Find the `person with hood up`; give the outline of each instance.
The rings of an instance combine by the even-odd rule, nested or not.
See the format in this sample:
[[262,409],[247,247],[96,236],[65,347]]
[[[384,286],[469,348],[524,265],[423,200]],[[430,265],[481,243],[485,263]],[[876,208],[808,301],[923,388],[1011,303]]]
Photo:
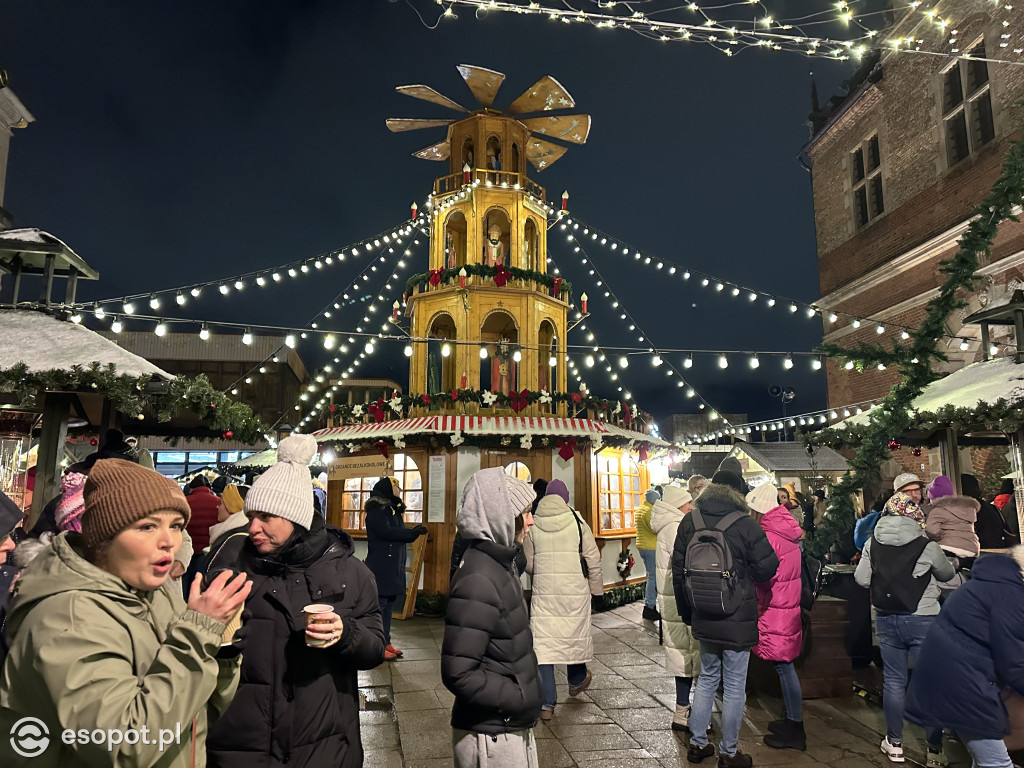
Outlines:
[[980,543],[975,531],[975,524],[980,503],[971,497],[954,495],[955,491],[951,478],[940,474],[928,486],[926,492],[928,503],[925,530],[927,537],[937,543],[945,552],[958,558],[976,558],[980,552]]
[[[541,720],[551,720],[557,703],[554,664],[567,664],[569,696],[577,696],[589,687],[592,677],[586,663],[593,660],[593,640],[591,630],[591,596],[603,596],[600,552],[590,528],[568,505],[569,492],[562,480],[552,480],[546,487],[546,494],[537,505],[534,514],[534,522],[523,542],[527,562],[526,571],[533,576],[530,623],[544,696]],[[586,561],[586,574],[580,558]]]
[[961,487],[963,495],[976,500],[979,504],[975,528],[981,549],[1002,549],[1012,545],[1014,541],[1006,526],[1002,515],[996,507],[982,498],[982,490],[978,479],[972,474],[961,474]]
[[635,518],[636,526],[636,546],[646,571],[645,593],[642,614],[643,620],[657,621],[660,617],[657,607],[657,587],[655,559],[657,536],[650,523],[652,506],[662,496],[658,490],[650,489],[645,494],[644,501],[637,510]]
[[[317,448],[315,437],[295,433],[280,442],[277,452],[278,462],[255,480],[245,499],[245,510],[250,520],[249,533],[234,562],[211,550],[211,573],[219,562],[250,575],[254,585],[243,618],[248,633],[238,689],[233,703],[211,730],[207,751],[209,765],[215,768],[319,768],[323,766],[354,768],[363,764],[356,671],[374,668],[384,660],[384,642],[376,587],[370,570],[354,556],[350,535],[328,526],[315,512],[308,465]],[[331,609],[306,617],[304,609],[315,604]]]
[[[6,629],[10,650],[0,682],[0,718],[4,734],[10,734],[11,722],[30,715],[46,724],[51,735],[49,748],[25,763],[32,766],[77,766],[120,765],[188,768],[202,765],[209,715],[224,711],[238,680],[237,649],[224,649],[236,658],[223,658],[222,644],[233,642],[226,625],[239,613],[251,587],[243,576],[219,575],[203,592],[195,584],[185,605],[178,587],[168,583],[174,555],[191,511],[175,482],[137,464],[114,459],[95,461],[85,488],[81,533],[61,532],[18,579]],[[67,730],[78,733],[117,732],[126,737],[119,742],[75,739],[71,744],[53,736]],[[167,727],[182,734],[171,744],[157,745],[156,732]],[[145,727],[152,733],[147,742],[139,737]],[[13,757],[4,766],[17,765]]]
[[693,508],[693,500],[689,491],[672,485],[665,487],[663,497],[655,501],[651,513],[651,527],[657,534],[656,566],[658,589],[658,607],[661,619],[665,652],[666,668],[675,677],[676,703],[671,726],[673,730],[682,731],[688,730],[692,681],[700,672],[700,647],[687,624],[683,622],[676,605],[675,592],[671,575],[671,559],[679,524]]
[[777,571],[769,580],[755,584],[758,603],[758,641],[752,650],[759,658],[773,663],[779,677],[785,708],[785,717],[771,722],[763,742],[772,748],[806,750],[806,738],[802,717],[802,690],[793,662],[799,656],[802,645],[801,603],[802,585],[801,574],[802,558],[799,543],[805,532],[784,505],[778,504],[778,489],[767,482],[747,494],[746,501],[780,561]]
[[693,499],[695,499],[701,494],[708,484],[708,479],[702,475],[698,474],[694,474],[687,480],[687,489]]
[[[700,671],[688,725],[692,734],[686,760],[696,764],[715,754],[715,747],[708,743],[707,734],[715,695],[721,681],[724,690],[722,716],[722,738],[719,744],[719,768],[750,768],[753,759],[738,750],[738,737],[746,699],[745,688],[750,650],[758,641],[757,600],[754,583],[768,581],[777,572],[779,561],[764,532],[750,516],[743,494],[745,486],[741,478],[732,472],[720,470],[679,525],[672,556],[672,575],[677,607],[680,615],[700,643]],[[735,612],[722,616],[708,614],[693,606],[687,590],[687,549],[698,530],[717,529],[720,524],[725,524],[723,533],[733,561],[733,578],[740,591],[741,601]]]
[[1024,580],[1024,548],[1014,547],[1008,556],[988,553],[978,559],[972,571],[972,578],[950,596],[922,644],[906,701],[906,718],[929,729],[948,728],[955,732],[972,757],[974,766],[988,768],[1013,768],[1003,738],[1011,731],[1004,697],[1007,688],[1024,697]]
[[532,522],[531,506],[536,494],[528,483],[506,474],[500,466],[477,471],[467,483],[457,515],[457,527],[468,544],[451,584],[442,649],[441,669],[443,685],[455,696],[451,718],[454,764],[458,768],[481,768],[492,765],[504,768],[538,768],[536,741],[532,730],[541,711],[544,699],[522,586],[514,564],[516,540],[522,542]]
[[[955,576],[955,570],[939,546],[925,537],[923,515],[917,503],[903,491],[894,494],[887,502],[872,535],[865,544],[854,575],[858,585],[870,589],[872,605],[875,609],[875,630],[883,661],[883,704],[887,732],[880,745],[881,752],[892,762],[905,762],[902,744],[904,704],[909,669],[913,667],[922,642],[940,610],[938,581],[947,582]],[[943,765],[941,741],[942,733],[940,729],[926,732],[929,768]]]
[[406,527],[403,517],[406,507],[401,497],[401,488],[396,477],[384,477],[374,485],[364,508],[368,547],[366,564],[375,577],[385,640],[385,660],[392,661],[404,653],[392,645],[390,632],[392,607],[399,596],[406,594],[406,545],[429,531],[423,524],[410,528]]

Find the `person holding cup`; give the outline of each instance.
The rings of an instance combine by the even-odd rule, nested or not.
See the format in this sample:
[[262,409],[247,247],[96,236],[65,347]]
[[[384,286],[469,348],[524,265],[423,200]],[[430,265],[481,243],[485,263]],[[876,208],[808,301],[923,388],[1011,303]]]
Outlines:
[[244,510],[250,522],[248,536],[228,538],[222,549],[211,552],[210,562],[247,574],[254,583],[244,614],[246,637],[239,687],[232,705],[211,731],[207,744],[208,765],[214,768],[241,768],[283,766],[294,768],[329,766],[353,767],[362,765],[363,755],[359,729],[357,670],[374,668],[384,661],[384,638],[375,580],[365,565],[353,555],[353,540],[344,532],[327,526],[322,517],[314,512],[313,488],[308,466],[317,446],[313,436],[298,434],[280,441],[277,463],[255,480],[245,499]]

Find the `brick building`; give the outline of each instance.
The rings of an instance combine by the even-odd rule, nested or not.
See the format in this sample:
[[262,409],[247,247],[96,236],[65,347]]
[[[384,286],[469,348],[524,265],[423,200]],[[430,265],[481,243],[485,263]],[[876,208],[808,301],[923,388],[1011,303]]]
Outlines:
[[[947,57],[895,50],[891,45],[865,62],[851,80],[848,93],[822,106],[812,104],[812,138],[804,150],[811,169],[825,341],[848,345],[898,339],[901,325],[915,328],[944,277],[938,270],[939,261],[952,255],[976,205],[991,188],[1011,140],[1021,135],[1024,67],[993,60],[1020,61],[1022,26],[1019,13],[983,0],[935,3],[933,17],[924,5],[907,11],[887,36],[913,40],[922,51],[949,51]],[[1024,284],[1024,224],[1009,222],[1001,227],[990,258],[983,257],[978,273],[981,278],[967,308],[949,319],[946,331],[972,340],[943,339],[946,373],[983,358],[978,326],[962,326],[962,318]],[[884,396],[898,379],[896,370],[852,372],[829,360],[826,366],[829,404],[834,408]],[[992,338],[997,354],[1004,354],[1012,336]]]

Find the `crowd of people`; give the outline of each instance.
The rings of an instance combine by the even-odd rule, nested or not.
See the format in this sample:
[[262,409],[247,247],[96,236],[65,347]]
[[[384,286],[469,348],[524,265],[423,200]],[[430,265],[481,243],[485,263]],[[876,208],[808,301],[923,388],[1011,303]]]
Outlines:
[[[329,525],[308,468],[317,444],[311,436],[292,435],[278,447],[278,461],[249,486],[192,479],[185,491],[124,450],[114,435],[93,455],[66,471],[60,492],[21,543],[22,510],[0,494],[0,557],[15,554],[0,574],[0,731],[16,737],[33,717],[70,734],[26,762],[31,765],[236,766],[361,766],[357,672],[403,656],[390,640],[390,615],[406,591],[406,546],[429,530],[406,524],[402,490],[395,478],[380,478],[364,507],[368,550],[362,562],[348,534]],[[686,757],[694,765],[717,755],[719,768],[747,768],[754,760],[738,748],[751,654],[775,667],[782,693],[782,717],[769,723],[764,743],[776,749],[807,749],[798,672],[809,596],[804,538],[828,513],[824,493],[802,501],[795,487],[748,486],[737,460],[729,458],[714,475],[650,489],[637,516],[637,545],[647,569],[642,618],[660,622],[666,670],[676,684],[671,729],[689,734]],[[980,767],[1011,767],[1003,737],[1010,731],[1006,700],[1024,695],[1024,552],[982,554],[998,534],[1000,549],[1013,539],[1004,511],[1014,503],[1009,493],[985,512],[979,486],[962,477],[960,496],[947,476],[926,483],[906,473],[852,532],[856,582],[869,590],[883,667],[886,732],[879,748],[892,762],[903,762],[903,719],[925,726],[928,767],[944,766],[943,729],[954,731]],[[600,548],[562,481],[527,483],[499,468],[478,470],[465,484],[459,505],[440,665],[442,682],[454,696],[451,719],[454,765],[538,766],[535,724],[556,719],[559,699],[554,667],[565,665],[569,697],[584,693],[594,680],[591,614],[604,600]],[[176,729],[173,744],[124,736],[147,728]],[[710,740],[712,708],[722,688],[720,738]]]

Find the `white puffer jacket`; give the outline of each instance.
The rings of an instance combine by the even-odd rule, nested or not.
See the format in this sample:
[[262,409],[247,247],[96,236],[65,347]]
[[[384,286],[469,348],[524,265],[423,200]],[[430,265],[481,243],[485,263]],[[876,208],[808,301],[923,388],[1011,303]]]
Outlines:
[[[577,528],[577,516],[559,496],[551,495],[541,499],[534,514],[535,523],[524,540],[524,550],[527,560],[527,573],[532,574],[531,627],[534,639],[534,648],[539,664],[575,664],[593,660],[593,641],[591,631],[591,595],[603,594],[600,553],[589,526],[583,521]],[[589,567],[589,581],[583,575],[579,560],[580,532],[584,557]]]
[[676,604],[671,568],[671,561],[678,527],[684,516],[680,510],[658,499],[653,506],[651,514],[651,527],[657,534],[656,559],[657,589],[657,606],[661,616],[667,669],[673,676],[695,678],[700,672],[700,644],[693,636],[690,628],[681,619]]

